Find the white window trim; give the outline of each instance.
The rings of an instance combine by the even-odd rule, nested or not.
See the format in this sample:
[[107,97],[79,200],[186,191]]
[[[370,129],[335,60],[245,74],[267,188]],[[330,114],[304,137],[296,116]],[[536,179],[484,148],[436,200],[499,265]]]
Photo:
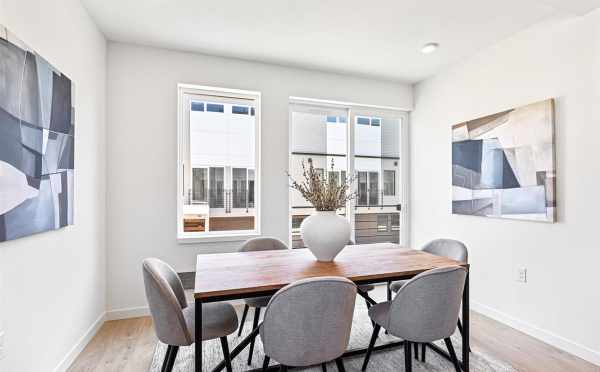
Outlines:
[[[178,96],[177,110],[178,114],[177,159],[177,189],[176,193],[177,213],[177,232],[176,236],[178,244],[189,244],[232,241],[242,241],[261,235],[261,127],[261,92],[255,91],[233,89],[187,84],[177,84]],[[185,196],[184,173],[184,167],[187,167],[186,146],[183,145],[187,138],[185,116],[187,107],[184,103],[183,96],[189,94],[241,99],[252,99],[256,101],[255,112],[255,177],[254,181],[255,203],[255,229],[226,232],[221,231],[213,232],[192,233],[183,231],[183,204]]]

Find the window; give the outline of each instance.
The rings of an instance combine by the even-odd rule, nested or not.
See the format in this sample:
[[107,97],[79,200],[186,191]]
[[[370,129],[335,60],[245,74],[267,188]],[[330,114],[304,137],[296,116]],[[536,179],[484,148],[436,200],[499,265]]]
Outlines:
[[214,167],[210,167],[210,187],[209,185],[210,193],[210,208],[224,208],[224,168],[220,167],[218,168]]
[[378,214],[377,217],[377,231],[380,232],[385,232],[389,231],[388,220],[389,222],[389,215],[385,214]]
[[220,104],[208,103],[206,106],[206,111],[211,112],[224,113],[224,105]]
[[395,194],[395,177],[396,172],[393,170],[384,170],[384,195],[387,196],[394,196]]
[[328,173],[328,177],[327,181],[329,182],[333,182],[335,184],[339,184],[339,172],[335,171],[329,171]]
[[357,124],[364,125],[370,125],[370,118],[364,117],[357,117]]
[[333,182],[336,184],[341,185],[341,184],[346,182],[346,171],[342,170],[340,171],[328,171],[327,174],[327,181],[329,182]]
[[307,216],[303,215],[294,215],[292,218],[292,229],[297,230],[299,230],[302,222]]
[[204,110],[204,102],[192,102],[191,105],[191,110],[194,111],[199,112],[203,112]]
[[254,200],[254,184],[255,186],[254,173],[255,171],[252,169],[248,169],[248,208],[253,208],[255,207]]
[[394,231],[400,231],[400,215],[399,213],[395,213],[391,215],[391,230]]
[[358,171],[357,184],[358,188],[357,197],[357,206],[368,206],[368,189],[367,174],[369,173],[362,171]]
[[379,204],[379,173],[377,172],[369,172],[369,206],[375,206]]
[[379,172],[373,172],[357,171],[357,206],[375,206],[379,204]]
[[241,106],[232,106],[232,114],[237,114],[248,115],[249,113],[249,107]]
[[178,225],[178,239],[185,241],[191,239],[241,240],[260,233],[259,214],[259,154],[260,122],[259,117],[260,93],[254,92],[208,88],[185,85],[179,85],[179,129]]
[[247,190],[248,186],[247,175],[247,168],[232,168],[232,208],[247,208]]
[[366,117],[358,116],[356,119],[356,123],[360,125],[365,125],[377,127],[381,126],[381,118],[377,117]]
[[[402,234],[401,217],[402,177],[401,148],[404,152],[407,147],[401,146],[402,133],[407,116],[405,112],[387,109],[301,98],[291,98],[290,109],[290,173],[296,180],[302,176],[302,162],[311,159],[315,168],[331,182],[342,183],[349,177],[354,179],[353,186],[356,198],[337,211],[338,215],[343,216],[349,220],[352,228],[352,239],[360,244],[387,242],[400,243],[406,234]],[[315,209],[294,190],[290,190],[290,226],[292,247],[296,248],[304,246],[299,230],[301,221]],[[333,160],[335,169],[330,169]]]
[[207,168],[193,168],[193,172],[192,191],[192,197],[191,204],[202,203],[207,203],[208,178]]

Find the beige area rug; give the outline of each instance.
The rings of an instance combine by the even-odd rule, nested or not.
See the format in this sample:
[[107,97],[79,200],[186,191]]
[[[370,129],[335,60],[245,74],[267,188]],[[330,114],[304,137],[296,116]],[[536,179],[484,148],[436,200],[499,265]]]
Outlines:
[[[367,348],[373,328],[366,312],[366,308],[363,301],[359,299],[356,306],[349,348]],[[373,353],[370,359],[367,372],[391,371],[404,371],[404,354],[403,347],[399,347]],[[519,372],[514,368],[506,363],[484,354],[475,349],[470,356],[470,372]],[[451,362],[440,356],[432,350],[428,349],[425,363],[415,360],[413,354],[413,372],[455,372],[454,368]],[[252,366],[247,366],[248,346],[232,361],[233,371],[245,371],[249,369],[262,367],[264,355],[260,338],[257,336],[254,352]],[[222,350],[218,339],[203,342],[203,371],[210,371],[223,359]],[[178,372],[194,372],[194,346],[180,348],[173,371]],[[159,342],[156,348],[149,372],[160,372],[167,346]],[[360,371],[364,358],[364,354],[349,358],[344,358],[346,371]],[[228,337],[231,351],[250,331],[252,321],[247,321],[244,328],[244,334],[238,338],[236,333]],[[462,352],[460,335],[456,333],[452,339],[457,354],[460,358]],[[382,329],[377,344],[399,340],[392,336],[384,334]],[[321,372],[321,366],[299,369],[308,372]],[[328,363],[328,371],[337,372],[336,363]],[[438,346],[445,350],[444,342],[439,342]],[[271,364],[277,363],[272,360]]]

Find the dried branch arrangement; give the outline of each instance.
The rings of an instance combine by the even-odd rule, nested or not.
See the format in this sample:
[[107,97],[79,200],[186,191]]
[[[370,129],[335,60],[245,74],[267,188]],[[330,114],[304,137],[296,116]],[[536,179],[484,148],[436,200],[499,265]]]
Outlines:
[[[328,177],[313,166],[313,160],[308,158],[308,167],[303,159],[302,164],[302,179],[299,183],[288,173],[291,188],[296,190],[309,202],[310,202],[317,211],[335,211],[346,206],[347,201],[354,199],[355,193],[349,191],[354,181],[354,176],[339,180],[334,177]],[[332,158],[331,165],[331,171],[334,172],[334,161]]]

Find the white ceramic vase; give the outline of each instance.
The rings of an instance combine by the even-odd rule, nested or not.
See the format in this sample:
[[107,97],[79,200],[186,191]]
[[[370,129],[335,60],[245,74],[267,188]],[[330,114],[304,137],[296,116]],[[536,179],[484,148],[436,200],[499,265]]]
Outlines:
[[301,225],[301,236],[306,246],[316,258],[318,261],[331,262],[348,243],[351,231],[349,223],[346,218],[340,216],[334,211],[317,211],[310,216],[304,219]]

